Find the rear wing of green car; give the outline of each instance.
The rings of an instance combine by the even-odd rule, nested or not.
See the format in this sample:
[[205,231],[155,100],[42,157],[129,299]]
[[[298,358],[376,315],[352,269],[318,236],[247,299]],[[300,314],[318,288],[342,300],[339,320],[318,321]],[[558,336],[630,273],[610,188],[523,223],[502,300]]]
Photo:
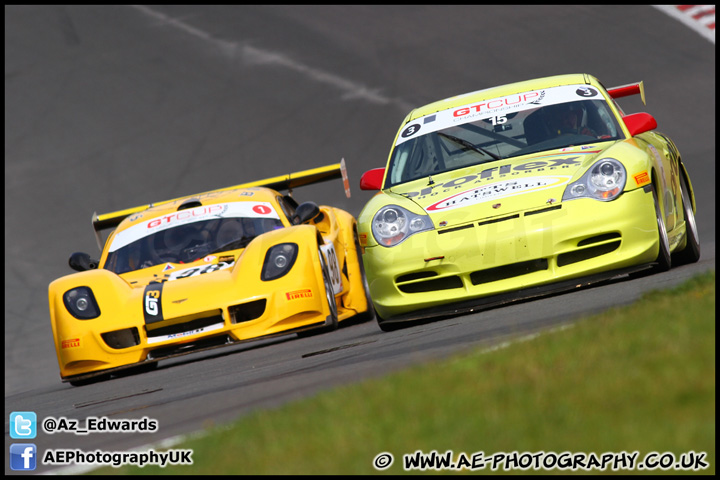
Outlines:
[[609,88],[607,91],[610,96],[615,99],[633,95],[639,94],[641,95],[641,99],[644,105],[646,104],[645,97],[644,86],[643,81],[638,82],[621,86]]

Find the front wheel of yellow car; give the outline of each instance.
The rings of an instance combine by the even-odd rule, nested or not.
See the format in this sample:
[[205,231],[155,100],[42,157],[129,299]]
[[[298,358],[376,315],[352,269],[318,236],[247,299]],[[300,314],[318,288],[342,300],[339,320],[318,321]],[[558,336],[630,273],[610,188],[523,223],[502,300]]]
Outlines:
[[88,378],[77,380],[70,380],[69,382],[73,387],[77,387],[89,385],[96,383],[102,382],[110,379],[110,374],[104,374],[102,375],[98,375]]
[[320,249],[318,252],[323,278],[326,299],[329,309],[329,314],[326,318],[325,326],[306,331],[298,332],[298,337],[306,337],[332,331],[338,329],[338,314],[337,305],[331,280],[328,266]]
[[328,320],[329,325],[325,331],[331,331],[337,329],[338,325],[338,313],[336,300],[334,293],[332,282],[331,283],[329,268],[321,251],[319,255],[322,268],[326,297],[330,313]]

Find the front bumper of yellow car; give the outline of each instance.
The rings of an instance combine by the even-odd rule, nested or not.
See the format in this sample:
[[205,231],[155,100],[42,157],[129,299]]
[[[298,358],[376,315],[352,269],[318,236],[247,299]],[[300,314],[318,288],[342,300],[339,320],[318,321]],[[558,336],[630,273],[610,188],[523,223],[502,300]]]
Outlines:
[[100,318],[92,320],[77,320],[63,308],[61,296],[57,296],[51,303],[51,315],[60,373],[63,380],[74,380],[105,373],[211,347],[286,334],[329,325],[330,317],[320,267],[309,258],[300,258],[291,272],[283,278],[262,284],[247,282],[241,285],[230,282],[230,270],[217,272],[212,277],[204,280],[206,286],[203,295],[194,295],[203,299],[201,306],[196,308],[181,308],[192,303],[192,298],[180,304],[173,315],[169,305],[165,305],[168,314],[163,322],[152,326],[145,324],[140,308],[106,308]]

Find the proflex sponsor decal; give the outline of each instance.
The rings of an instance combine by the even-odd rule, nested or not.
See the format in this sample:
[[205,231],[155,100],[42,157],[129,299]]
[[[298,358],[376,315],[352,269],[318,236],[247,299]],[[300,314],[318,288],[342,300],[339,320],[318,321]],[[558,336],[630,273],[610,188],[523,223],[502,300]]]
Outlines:
[[449,210],[472,205],[479,203],[530,192],[543,190],[561,185],[567,183],[571,177],[569,176],[544,176],[540,177],[532,177],[506,180],[482,186],[461,192],[441,200],[427,207],[426,211],[430,213]]
[[[581,162],[577,160],[581,156],[575,156],[567,158],[555,158],[539,157],[528,162],[518,165],[511,164],[491,167],[484,169],[478,173],[474,173],[450,180],[446,182],[434,184],[419,191],[413,191],[401,194],[409,198],[422,199],[428,195],[435,196],[441,194],[450,192],[451,190],[458,190],[461,186],[478,185],[484,182],[489,182],[498,178],[511,178],[514,176],[520,176],[531,171],[540,172],[549,172],[556,173],[557,170],[567,169],[578,166]],[[594,154],[598,152],[594,151],[592,152],[583,152],[586,154]]]

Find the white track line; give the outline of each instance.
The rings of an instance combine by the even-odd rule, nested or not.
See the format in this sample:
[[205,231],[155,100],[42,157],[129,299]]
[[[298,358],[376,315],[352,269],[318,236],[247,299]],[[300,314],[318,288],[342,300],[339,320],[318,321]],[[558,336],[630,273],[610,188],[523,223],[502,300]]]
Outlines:
[[380,105],[395,104],[401,108],[404,113],[412,109],[412,105],[400,99],[390,98],[379,93],[379,89],[373,89],[325,71],[302,64],[280,53],[261,49],[235,42],[219,39],[204,31],[177,19],[142,5],[132,5],[131,7],[159,21],[163,25],[170,26],[182,31],[216,47],[231,58],[239,55],[246,65],[268,65],[277,66],[297,72],[314,81],[328,85],[343,92],[342,99],[346,100],[357,99]]

